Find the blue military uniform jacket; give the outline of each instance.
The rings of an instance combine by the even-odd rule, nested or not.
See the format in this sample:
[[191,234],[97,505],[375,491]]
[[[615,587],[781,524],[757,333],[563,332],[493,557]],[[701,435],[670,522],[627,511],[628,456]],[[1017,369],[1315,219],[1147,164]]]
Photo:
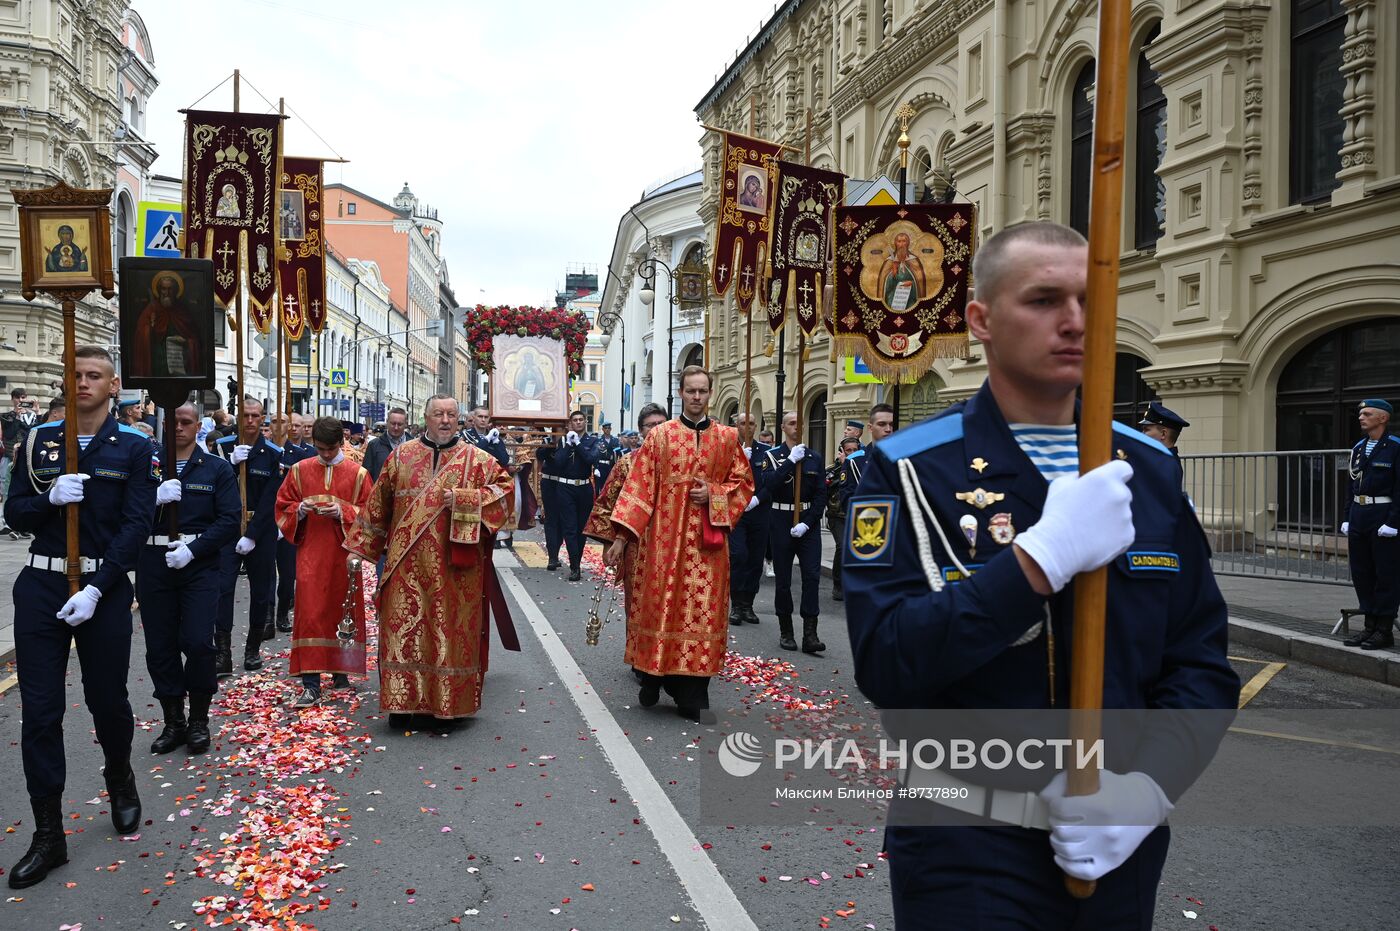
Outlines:
[[[761,456],[756,451],[752,461],[755,468],[755,485],[762,489],[761,502],[768,504],[787,504],[781,511],[790,514],[794,496],[793,477],[796,471],[795,464],[788,459],[789,447],[785,442],[765,451]],[[820,454],[809,448],[800,463],[802,471],[802,509],[798,520],[811,528],[819,527],[827,496],[825,472]]]
[[510,466],[510,454],[504,441],[500,439],[493,443],[473,428],[468,428],[465,435],[468,442],[492,456],[503,468]]
[[[1400,530],[1400,480],[1395,473],[1400,467],[1400,439],[1389,435],[1383,435],[1368,458],[1366,454],[1366,438],[1359,442],[1352,450],[1349,468],[1351,478],[1349,515],[1350,531],[1372,534],[1383,524]],[[1359,496],[1382,498],[1391,498],[1389,502],[1361,504],[1354,499]]]
[[283,446],[282,457],[283,473],[299,462],[317,455],[314,443],[300,444],[288,442]]
[[[177,505],[179,528],[181,535],[200,535],[188,546],[196,560],[219,556],[219,552],[238,538],[240,523],[240,501],[236,476],[232,466],[217,455],[205,452],[196,446],[179,477],[183,494]],[[153,532],[160,534],[169,534],[168,506],[157,506]],[[168,478],[175,477],[173,469],[162,472]],[[157,460],[163,462],[163,450],[157,449]]]
[[[159,472],[152,441],[142,432],[116,422],[110,415],[79,455],[77,471],[92,476],[84,485],[84,499],[79,506],[80,556],[103,559],[96,573],[85,579],[105,594],[127,573],[136,569],[137,557],[151,531]],[[10,528],[35,534],[29,550],[34,555],[63,558],[66,554],[66,524],[63,508],[50,504],[47,494],[54,480],[65,472],[64,421],[52,421],[33,427],[20,456],[16,458],[4,512]]]
[[[972,399],[867,448],[861,482],[848,507],[843,573],[848,623],[858,686],[875,704],[888,709],[1034,709],[1069,706],[1073,584],[1047,599],[1033,591],[1010,546],[1016,534],[1038,522],[1049,485],[1016,442],[986,384]],[[1176,462],[1164,447],[1134,430],[1114,424],[1114,451],[1132,465],[1132,511],[1136,537],[1128,551],[1109,564],[1104,708],[1235,709],[1240,684],[1226,658],[1227,609],[1210,569],[1208,543],[1178,484]],[[1141,742],[1134,766],[1154,777],[1171,799],[1190,785],[1177,779],[1182,757],[1205,751],[1184,738],[1155,736]],[[968,578],[949,558],[937,531],[922,517],[920,502],[906,493],[906,474],[922,491],[952,552],[971,574]],[[1055,674],[1052,700],[1045,624],[1052,623]],[[930,561],[922,557],[913,522],[925,520]],[[976,521],[973,542],[966,537],[964,517]]]
[[[246,467],[247,472],[245,481],[247,498],[246,506],[251,515],[244,535],[258,542],[274,532],[276,526],[274,518],[275,503],[283,473],[283,449],[260,435],[254,443],[244,464],[233,467],[236,476],[239,468]],[[239,441],[237,434],[220,438],[215,446],[220,458],[229,459]]]
[[557,445],[540,447],[537,456],[541,466],[542,476],[553,476],[574,480],[588,480],[592,478],[593,470],[603,452],[597,437],[582,436],[577,446],[564,444],[562,435],[555,438]]
[[843,515],[850,499],[858,487],[861,480],[866,462],[866,447],[862,447],[846,457],[842,467],[842,475],[838,492],[840,500]]

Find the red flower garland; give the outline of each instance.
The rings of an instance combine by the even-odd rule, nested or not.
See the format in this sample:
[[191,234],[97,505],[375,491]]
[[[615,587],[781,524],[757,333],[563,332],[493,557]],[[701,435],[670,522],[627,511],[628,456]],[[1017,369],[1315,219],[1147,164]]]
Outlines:
[[489,374],[493,369],[493,338],[497,335],[533,336],[557,339],[564,344],[570,376],[576,378],[581,376],[583,368],[583,356],[590,328],[588,318],[580,313],[551,308],[498,306],[493,308],[478,304],[466,319],[466,331],[469,348],[480,368]]

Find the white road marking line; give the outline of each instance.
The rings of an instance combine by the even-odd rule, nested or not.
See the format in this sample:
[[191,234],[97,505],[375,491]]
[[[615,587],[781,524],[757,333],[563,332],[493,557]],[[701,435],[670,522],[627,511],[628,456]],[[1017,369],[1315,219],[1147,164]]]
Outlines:
[[696,911],[709,927],[729,931],[757,931],[757,926],[631,743],[524,586],[509,568],[510,563],[520,564],[505,551],[496,551],[495,558],[502,581],[523,613],[560,678],[623,785],[636,804],[640,816],[676,872]]

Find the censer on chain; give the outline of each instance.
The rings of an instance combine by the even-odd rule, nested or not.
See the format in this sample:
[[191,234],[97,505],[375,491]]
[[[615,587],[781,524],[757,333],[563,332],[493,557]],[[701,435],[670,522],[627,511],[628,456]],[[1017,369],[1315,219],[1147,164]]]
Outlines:
[[613,569],[605,569],[604,573],[600,578],[593,594],[585,628],[586,644],[590,646],[598,645],[601,631],[604,624],[611,619],[615,606],[616,598],[615,590],[610,598],[605,615],[600,616],[600,607],[603,593],[613,576]]
[[348,643],[355,639],[357,626],[354,614],[354,606],[360,592],[361,571],[362,561],[357,557],[353,557],[347,561],[348,586],[346,595],[342,606],[342,617],[337,626],[337,640]]

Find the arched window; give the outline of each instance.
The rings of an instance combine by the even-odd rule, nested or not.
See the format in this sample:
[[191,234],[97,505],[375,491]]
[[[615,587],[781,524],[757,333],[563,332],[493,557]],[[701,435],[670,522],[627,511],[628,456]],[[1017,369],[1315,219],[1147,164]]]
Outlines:
[[908,170],[908,179],[913,189],[913,202],[918,203],[924,203],[933,202],[934,198],[931,190],[926,182],[932,170],[932,159],[928,149],[920,148],[913,153]]
[[1165,223],[1165,184],[1156,173],[1166,153],[1167,114],[1165,97],[1158,83],[1158,75],[1149,63],[1145,50],[1159,35],[1160,27],[1154,27],[1144,40],[1137,65],[1136,163],[1134,196],[1135,218],[1135,247],[1142,250],[1154,250]]
[[1071,98],[1070,141],[1070,200],[1069,225],[1085,236],[1088,232],[1091,174],[1093,124],[1093,103],[1090,97],[1095,72],[1094,61],[1089,61],[1084,65],[1075,81]]
[[130,197],[124,192],[118,198],[116,224],[116,236],[115,251],[118,259],[129,256],[133,253],[134,232],[133,227],[133,214]]
[[825,455],[827,431],[826,393],[823,391],[814,397],[810,403],[805,415],[805,425],[807,436],[807,446]]
[[704,363],[704,354],[702,345],[696,344],[691,347],[686,353],[680,363],[681,370],[690,365],[702,366]]
[[1141,419],[1142,414],[1150,403],[1159,398],[1140,376],[1139,371],[1149,365],[1148,361],[1132,353],[1118,352],[1115,357],[1115,378],[1113,416],[1115,420],[1135,428]]
[[1340,167],[1340,152],[1345,121],[1341,111],[1346,80],[1341,73],[1342,53],[1346,16],[1342,0],[1291,0],[1291,46],[1290,79],[1291,109],[1289,129],[1290,203],[1304,203],[1326,199],[1337,185],[1336,174]]
[[1356,419],[1357,402],[1366,397],[1400,397],[1400,321],[1389,319],[1366,321],[1330,331],[1298,352],[1282,371],[1277,388],[1276,448],[1280,450],[1343,448],[1353,445],[1359,437]]

